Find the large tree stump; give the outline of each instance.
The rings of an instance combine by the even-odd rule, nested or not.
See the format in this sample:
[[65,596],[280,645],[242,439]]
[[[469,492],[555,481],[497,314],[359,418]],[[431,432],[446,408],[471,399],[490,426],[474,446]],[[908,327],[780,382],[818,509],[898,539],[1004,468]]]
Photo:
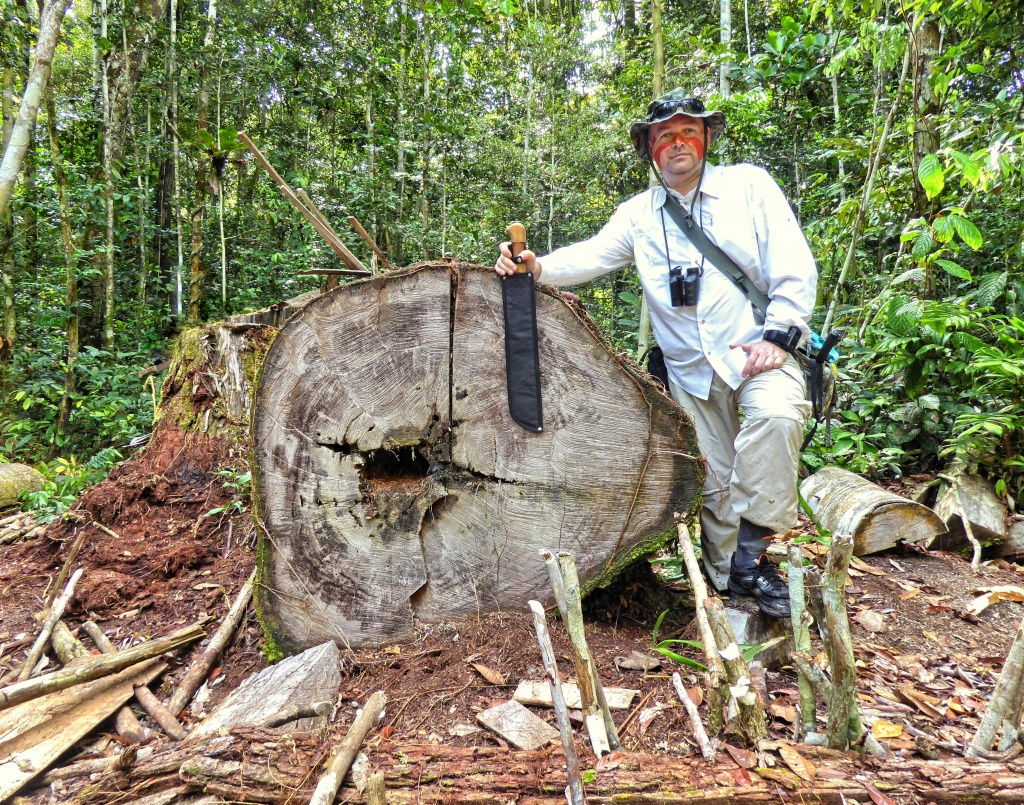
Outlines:
[[623,567],[673,538],[673,512],[693,509],[703,475],[691,423],[684,412],[628,360],[614,354],[581,310],[556,291],[542,288],[537,293],[545,432],[533,434],[513,423],[507,408],[501,285],[492,271],[463,265],[435,264],[342,287],[310,303],[282,329],[266,357],[254,413],[255,489],[265,533],[259,559],[258,607],[263,623],[282,648],[291,652],[331,639],[354,646],[379,645],[413,639],[414,620],[433,622],[504,609],[526,609],[528,599],[546,600],[550,594],[539,547],[572,552],[587,588],[612,579]]

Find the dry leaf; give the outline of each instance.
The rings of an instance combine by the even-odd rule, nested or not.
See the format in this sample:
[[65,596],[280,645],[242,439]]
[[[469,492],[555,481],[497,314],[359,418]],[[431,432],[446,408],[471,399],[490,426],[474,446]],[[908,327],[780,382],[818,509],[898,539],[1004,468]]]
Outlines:
[[871,732],[874,738],[880,741],[898,738],[903,734],[903,726],[879,719],[871,726]]
[[921,588],[915,588],[904,593],[899,596],[900,600],[905,601],[915,597],[921,593]]
[[753,785],[753,780],[748,771],[744,768],[740,768],[732,770],[732,774],[735,781],[738,786],[749,786]]
[[779,746],[778,751],[783,760],[790,769],[799,777],[807,782],[813,782],[816,772],[815,766],[801,755],[797,750],[790,746],[784,744]]
[[966,612],[973,615],[978,615],[989,606],[1003,600],[1007,600],[1024,604],[1024,588],[1017,586],[996,586],[994,587],[976,589],[974,593],[984,593],[973,600],[967,607]]
[[503,685],[505,682],[504,676],[497,671],[479,663],[473,663],[472,666],[486,681],[493,685]]
[[865,789],[872,801],[876,805],[897,805],[894,801],[888,797],[871,784],[865,783]]
[[865,610],[858,613],[854,618],[863,628],[872,633],[884,632],[888,627],[885,616],[880,613],[873,610]]
[[757,764],[757,757],[753,752],[732,746],[727,743],[722,746],[739,766],[744,769],[749,769],[754,768]]
[[623,753],[616,751],[607,754],[598,759],[595,765],[595,771],[599,772],[614,769],[621,765],[625,758]]
[[851,566],[864,573],[876,576],[888,576],[886,572],[872,566],[857,557],[851,557]]
[[703,689],[698,686],[694,686],[686,691],[689,698],[694,705],[699,707],[702,703],[704,699]]
[[390,725],[384,727],[380,730],[379,735],[382,741],[388,739],[394,732],[394,727]]
[[780,702],[772,702],[770,706],[770,710],[775,717],[786,721],[790,723],[794,723],[797,717],[796,708],[790,705],[786,705]]

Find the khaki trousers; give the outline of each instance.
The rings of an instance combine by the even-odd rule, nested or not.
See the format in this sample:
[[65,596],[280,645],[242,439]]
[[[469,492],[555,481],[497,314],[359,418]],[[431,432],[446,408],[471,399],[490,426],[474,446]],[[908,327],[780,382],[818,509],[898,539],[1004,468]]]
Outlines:
[[708,401],[694,397],[670,381],[670,390],[675,400],[692,416],[705,464],[706,477],[701,518],[703,563],[712,581],[719,589],[725,589],[728,580],[731,558],[736,548],[739,518],[781,533],[797,524],[797,470],[804,426],[812,407],[805,397],[805,381],[797,360],[790,355],[783,366],[746,379],[735,391],[715,374]]

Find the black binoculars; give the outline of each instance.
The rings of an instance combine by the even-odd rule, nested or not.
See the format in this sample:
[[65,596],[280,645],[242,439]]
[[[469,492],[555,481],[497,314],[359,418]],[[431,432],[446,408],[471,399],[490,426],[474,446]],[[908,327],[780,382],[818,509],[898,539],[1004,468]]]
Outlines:
[[670,269],[669,276],[669,286],[672,307],[689,306],[697,306],[699,293],[699,278],[702,270],[695,266],[689,267],[685,270],[678,266]]

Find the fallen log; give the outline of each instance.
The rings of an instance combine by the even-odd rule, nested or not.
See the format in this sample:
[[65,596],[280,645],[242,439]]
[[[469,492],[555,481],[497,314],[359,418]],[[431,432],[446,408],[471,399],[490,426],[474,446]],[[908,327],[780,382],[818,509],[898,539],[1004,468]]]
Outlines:
[[49,640],[52,629],[62,616],[65,608],[73,595],[76,586],[84,571],[80,568],[71,577],[60,596],[54,603],[52,608],[48,607],[42,612],[40,633],[28,654],[16,678],[18,682],[27,680],[42,655]]
[[964,473],[953,476],[939,475],[941,479],[949,484],[939,495],[933,510],[948,528],[948,533],[930,541],[924,547],[956,550],[968,540],[975,548],[976,559],[980,563],[980,544],[1001,544],[1006,538],[1005,519],[1007,512],[1004,502],[996,495],[994,485],[988,480],[976,475]]
[[16,463],[0,464],[0,510],[18,504],[20,496],[26,492],[34,492],[39,490],[45,482],[44,476],[30,466]]
[[458,619],[503,609],[525,610],[529,599],[551,600],[538,550],[548,546],[575,553],[584,593],[672,539],[674,509],[689,510],[701,484],[701,462],[690,420],[656,384],[604,341],[583,312],[555,290],[540,288],[536,295],[545,426],[542,434],[524,431],[508,415],[501,285],[491,270],[445,262],[350,284],[310,302],[279,331],[263,366],[254,415],[254,490],[264,531],[258,559],[257,607],[264,625],[280,648],[290,653],[332,639],[342,645],[369,646],[412,640],[414,623]]
[[[185,736],[185,731],[183,727],[173,714],[163,705],[152,691],[146,685],[140,685],[135,687],[135,698],[146,712],[164,731],[168,736],[175,740],[179,740]],[[82,628],[91,638],[101,652],[105,654],[116,653],[116,649],[97,624],[91,621],[87,621],[82,624]]]
[[371,695],[369,699],[357,715],[345,738],[329,761],[324,772],[319,781],[310,800],[310,805],[331,805],[368,732],[377,722],[383,714],[387,698],[381,690]]
[[946,531],[946,527],[937,515],[927,507],[893,494],[850,472],[834,467],[825,467],[801,483],[801,493],[820,524],[832,532],[852,535],[854,542],[853,554],[858,556],[878,552],[892,547],[899,541],[914,543],[932,539]]
[[251,599],[254,574],[251,575],[241,589],[228,613],[203,652],[192,664],[189,669],[179,682],[166,707],[176,718],[189,703],[202,685],[213,666],[227,645],[246,612]]
[[192,642],[205,634],[197,624],[179,630],[167,636],[144,642],[118,653],[93,658],[71,668],[63,669],[22,682],[15,683],[0,689],[0,711],[41,696],[119,672],[125,668]]

